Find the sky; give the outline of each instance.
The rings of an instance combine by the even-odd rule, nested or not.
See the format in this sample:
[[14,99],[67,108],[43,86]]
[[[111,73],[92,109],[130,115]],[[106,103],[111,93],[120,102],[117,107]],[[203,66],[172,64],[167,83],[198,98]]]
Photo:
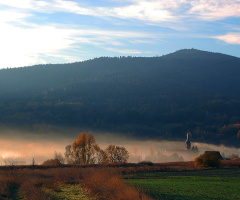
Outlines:
[[86,60],[104,56],[159,56],[168,54],[181,49],[186,49],[193,48],[213,52],[217,52],[240,57],[240,0],[90,0],[0,0],[0,68],[20,67],[38,64],[59,63],[68,63]]

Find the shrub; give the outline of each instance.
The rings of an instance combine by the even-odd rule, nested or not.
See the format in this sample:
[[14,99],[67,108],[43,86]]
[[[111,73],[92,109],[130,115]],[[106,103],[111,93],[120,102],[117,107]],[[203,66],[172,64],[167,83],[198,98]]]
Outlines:
[[144,165],[153,166],[154,165],[153,162],[149,161],[143,161],[139,162],[139,164]]
[[152,198],[148,197],[140,191],[137,189],[131,186],[127,185],[125,181],[121,176],[119,171],[115,169],[107,168],[103,168],[101,169],[91,169],[85,170],[83,181],[83,186],[88,189],[88,192],[92,195],[96,196],[98,200],[107,200],[105,199],[114,200],[152,200]]
[[233,160],[238,160],[239,159],[239,155],[237,154],[232,154],[231,156],[230,154],[230,159]]
[[195,166],[204,167],[220,167],[221,163],[221,156],[219,152],[211,151],[213,152],[209,151],[211,152],[206,152],[195,159]]
[[51,159],[44,161],[42,165],[46,165],[44,166],[48,165],[52,165],[56,166],[61,165],[61,161],[60,163],[59,159]]

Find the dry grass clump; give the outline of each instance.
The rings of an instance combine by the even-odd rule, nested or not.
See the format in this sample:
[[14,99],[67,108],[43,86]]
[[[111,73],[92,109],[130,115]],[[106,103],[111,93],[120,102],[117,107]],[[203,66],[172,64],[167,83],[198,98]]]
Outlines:
[[0,185],[0,199],[8,198],[13,199],[19,199],[19,195],[23,198],[34,200],[35,200],[39,199],[40,195],[42,200],[49,199],[51,199],[41,190],[40,186],[46,181],[50,180],[48,175],[41,173],[28,169],[18,170],[13,169],[9,169],[7,170],[1,170],[0,173],[0,180],[1,178]]
[[41,199],[42,200],[50,200],[51,198],[42,190],[40,186],[42,184],[41,182],[39,186],[39,182],[37,180],[31,179],[33,180],[28,180],[24,182],[22,182],[19,192],[27,199],[32,200],[39,200],[40,197]]
[[20,182],[15,171],[8,171],[5,173],[0,173],[0,199],[3,199],[8,197],[13,198],[15,197],[14,189],[18,187]]
[[139,191],[133,187],[126,185],[126,184],[124,180],[120,175],[119,171],[115,169],[107,169],[107,170],[103,168],[104,169],[94,169],[88,170],[86,174],[84,174],[83,186],[84,184],[85,188],[87,188],[90,193],[98,197],[99,200],[103,200],[107,199],[112,200],[148,200],[152,199],[148,197],[140,191]]

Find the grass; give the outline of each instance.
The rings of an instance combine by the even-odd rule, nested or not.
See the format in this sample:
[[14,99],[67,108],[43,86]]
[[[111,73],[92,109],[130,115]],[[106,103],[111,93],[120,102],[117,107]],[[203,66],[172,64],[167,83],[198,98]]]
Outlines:
[[0,199],[13,200],[47,200],[54,199],[52,200],[67,199],[72,200],[72,199],[95,200],[93,199],[101,200],[105,200],[109,199],[114,200],[152,200],[143,193],[137,189],[126,184],[118,169],[114,168],[113,169],[104,167],[102,168],[73,168],[75,167],[67,168],[46,168],[42,169],[18,168],[11,167],[13,168],[3,168],[0,172]]
[[212,169],[210,170],[184,171],[178,172],[164,172],[146,173],[134,174],[125,176],[127,183],[143,190],[143,191],[154,199],[171,200],[221,200],[227,200],[238,199],[240,195],[240,169]]
[[92,199],[103,200],[128,200],[175,199],[182,199],[186,200],[191,199],[202,200],[219,199],[223,200],[232,199],[239,199],[240,193],[240,162],[223,162],[223,168],[216,169],[196,168],[193,162],[165,163],[155,164],[152,166],[147,166],[140,164],[100,165],[95,166],[89,165],[50,167],[39,166],[33,167],[22,166],[0,167],[0,199],[10,200],[39,200],[39,196],[43,200],[75,199],[92,200]]
[[72,184],[59,184],[59,190],[56,191],[55,189],[47,188],[43,188],[43,190],[52,198],[50,199],[59,200],[80,200],[78,199],[85,200],[94,200],[94,198],[87,196],[85,191],[80,185]]

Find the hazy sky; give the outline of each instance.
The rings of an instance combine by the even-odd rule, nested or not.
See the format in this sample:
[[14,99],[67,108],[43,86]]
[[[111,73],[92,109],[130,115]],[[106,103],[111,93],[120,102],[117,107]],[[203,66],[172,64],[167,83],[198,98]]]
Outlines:
[[183,48],[192,48],[228,54],[240,57],[240,0],[77,0],[0,0],[0,68],[25,66],[34,64],[57,63],[65,63],[90,59],[95,57],[128,55],[137,56],[151,56],[167,54]]

